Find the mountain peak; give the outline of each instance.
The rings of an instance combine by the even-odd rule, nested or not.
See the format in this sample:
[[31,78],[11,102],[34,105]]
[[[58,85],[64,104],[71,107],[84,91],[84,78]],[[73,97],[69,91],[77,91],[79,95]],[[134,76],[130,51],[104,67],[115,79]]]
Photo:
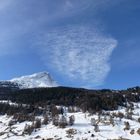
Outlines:
[[59,85],[53,80],[53,79],[48,72],[44,71],[44,72],[35,73],[31,75],[22,76],[17,78],[11,79],[10,82],[13,82],[18,84],[20,88],[31,88],[46,87],[55,87]]

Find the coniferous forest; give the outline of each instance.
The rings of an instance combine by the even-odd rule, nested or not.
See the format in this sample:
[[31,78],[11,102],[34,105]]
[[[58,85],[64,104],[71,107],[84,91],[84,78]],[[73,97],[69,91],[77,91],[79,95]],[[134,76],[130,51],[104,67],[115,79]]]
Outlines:
[[84,111],[88,111],[92,113],[92,112],[104,110],[113,110],[118,108],[118,106],[126,106],[127,102],[139,102],[140,100],[140,87],[130,88],[126,90],[111,90],[107,89],[99,90],[91,90],[78,88],[60,87],[55,87],[53,88],[44,88],[24,89],[8,89],[4,88],[0,90],[0,99],[3,100],[11,100],[12,102],[16,102],[16,103],[42,106],[43,107],[47,105],[51,105],[53,104],[58,105],[71,106],[75,106],[79,107]]

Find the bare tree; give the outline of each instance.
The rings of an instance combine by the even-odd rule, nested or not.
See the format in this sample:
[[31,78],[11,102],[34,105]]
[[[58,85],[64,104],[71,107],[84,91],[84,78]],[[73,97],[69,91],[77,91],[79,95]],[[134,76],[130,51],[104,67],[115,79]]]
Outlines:
[[96,122],[95,118],[91,118],[91,125],[94,126],[96,125]]
[[94,126],[94,131],[96,132],[100,132],[99,127],[96,123]]

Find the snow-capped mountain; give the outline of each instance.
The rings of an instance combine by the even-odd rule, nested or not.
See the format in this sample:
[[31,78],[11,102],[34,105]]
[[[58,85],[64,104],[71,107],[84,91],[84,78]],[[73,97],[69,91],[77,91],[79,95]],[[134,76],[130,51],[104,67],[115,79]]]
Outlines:
[[31,88],[46,87],[57,87],[58,85],[53,79],[48,72],[40,72],[38,73],[33,73],[35,74],[20,77],[9,80],[9,82],[15,83],[18,84],[19,88]]

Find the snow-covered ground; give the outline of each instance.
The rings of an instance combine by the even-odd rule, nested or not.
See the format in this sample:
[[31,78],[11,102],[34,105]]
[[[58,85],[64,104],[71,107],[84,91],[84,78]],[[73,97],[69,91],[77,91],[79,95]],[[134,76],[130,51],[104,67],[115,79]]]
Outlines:
[[[24,135],[23,137],[22,133],[26,124],[31,124],[31,122],[27,122],[17,123],[9,128],[8,124],[12,117],[8,117],[7,115],[1,115],[0,118],[0,140],[4,139],[9,140],[36,140],[34,139],[43,140],[51,140],[52,137],[52,140],[72,140],[70,139],[77,140],[97,140],[95,139],[102,140],[110,140],[122,138],[133,140],[140,140],[140,135],[136,133],[138,132],[137,131],[140,127],[140,123],[137,121],[140,116],[140,103],[135,106],[133,111],[132,120],[124,118],[123,117],[120,121],[120,118],[114,118],[114,126],[111,124],[104,123],[104,119],[105,116],[101,116],[99,120],[103,120],[99,122],[98,123],[99,128],[100,132],[95,132],[94,130],[94,126],[91,125],[91,118],[93,118],[96,120],[99,118],[97,114],[91,115],[88,113],[77,112],[75,113],[67,113],[67,118],[72,115],[76,116],[75,117],[75,122],[73,126],[67,126],[67,127],[63,129],[55,126],[51,123],[47,125],[42,125],[42,127],[33,132],[30,136],[28,135]],[[130,130],[126,130],[124,132],[124,122],[128,121],[130,125]],[[126,109],[120,107],[120,109],[115,111],[108,111],[109,113],[118,112],[126,113]],[[67,134],[67,131],[71,129],[74,131],[74,134],[70,135]],[[106,122],[108,122],[110,116],[106,116],[106,118]],[[130,132],[133,128],[134,130],[134,134],[130,134]],[[38,117],[42,118],[41,116]]]

